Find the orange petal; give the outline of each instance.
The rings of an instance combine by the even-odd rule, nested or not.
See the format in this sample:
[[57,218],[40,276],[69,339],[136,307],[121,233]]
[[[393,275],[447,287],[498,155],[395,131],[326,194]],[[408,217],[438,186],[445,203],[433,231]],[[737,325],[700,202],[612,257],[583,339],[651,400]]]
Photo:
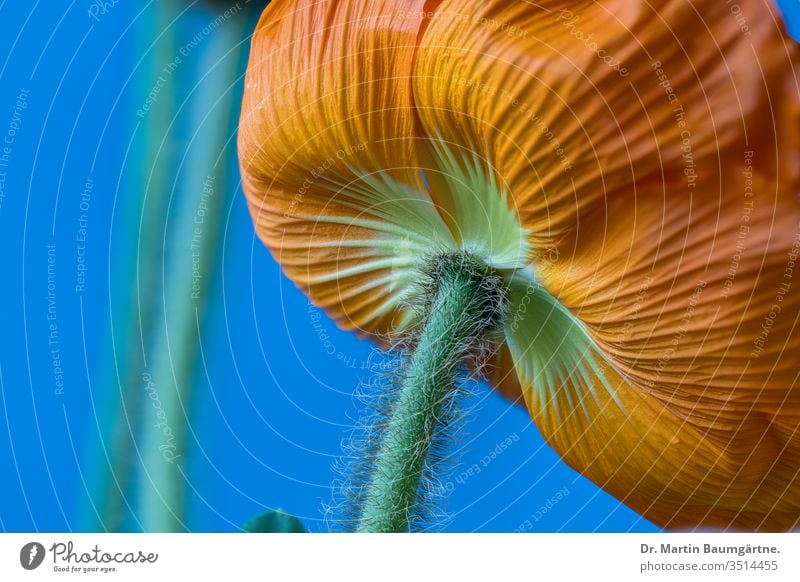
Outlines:
[[[781,455],[771,438],[755,439],[746,449],[739,451],[722,446],[702,430],[685,423],[666,406],[629,383],[612,368],[592,367],[586,361],[593,356],[588,351],[586,356],[558,373],[563,384],[555,390],[544,395],[532,387],[543,378],[524,379],[526,400],[537,427],[566,463],[648,519],[666,528],[677,529],[707,528],[741,530],[788,530],[797,526],[800,509],[800,489],[789,468],[797,466],[797,455]],[[771,470],[765,460],[775,460],[782,466],[782,470]],[[606,383],[613,391],[601,388]]]
[[[796,194],[800,188],[798,125],[800,113],[797,48],[786,39],[774,14],[760,1],[740,3],[742,13],[749,16],[747,32],[724,3],[671,1],[658,7],[632,2],[509,3],[477,1],[441,2],[422,37],[414,84],[416,102],[425,130],[475,153],[509,193],[532,245],[536,280],[545,286],[507,337],[528,405],[544,435],[571,465],[657,523],[670,527],[705,526],[753,529],[786,529],[798,526],[800,490],[800,396],[795,359],[800,337],[794,330],[800,311],[800,289],[780,295],[800,221]],[[746,219],[749,232],[746,251],[736,254],[740,228]],[[751,179],[757,199],[747,212],[744,179]],[[774,302],[781,304],[781,321],[770,322]],[[432,180],[437,200],[451,190]],[[751,152],[747,176],[743,176],[745,152]],[[758,345],[766,321],[769,342]],[[542,261],[544,252],[558,259]],[[738,274],[728,280],[733,263]]]
[[373,2],[304,0],[297,2],[278,0],[271,3],[262,16],[253,38],[239,133],[239,148],[244,187],[259,235],[274,254],[288,275],[345,327],[378,334],[404,322],[406,317],[401,307],[416,275],[411,271],[422,258],[434,249],[452,244],[452,238],[426,193],[415,151],[416,133],[410,86],[411,67],[420,21],[404,14],[421,8],[423,1]]
[[[604,203],[607,195],[643,180],[719,168],[720,157],[735,156],[759,143],[773,148],[760,154],[758,163],[763,170],[775,173],[777,152],[781,151],[782,182],[800,184],[797,130],[800,112],[795,99],[781,111],[775,110],[788,90],[797,95],[797,48],[789,44],[773,11],[761,0],[741,2],[737,5],[746,16],[747,32],[725,2],[673,0],[658,4],[617,0],[602,2],[503,2],[499,0],[453,0],[440,3],[422,36],[413,83],[416,103],[424,128],[432,135],[476,153],[497,176],[498,184],[509,190],[534,247],[547,248],[573,229],[583,214]],[[433,188],[438,196],[446,196],[446,188]]]
[[[572,240],[565,241],[558,261],[537,271],[541,283],[579,320],[632,401],[647,401],[648,409],[658,409],[660,427],[654,432],[676,431],[673,438],[696,441],[697,447],[661,449],[660,441],[636,429],[626,436],[628,446],[658,451],[658,460],[673,464],[673,473],[657,497],[627,498],[635,509],[653,503],[648,515],[662,525],[678,528],[694,524],[737,529],[788,529],[800,523],[800,396],[796,355],[800,348],[800,284],[800,203],[751,171],[753,161],[749,157],[719,176],[698,181],[702,196],[673,195],[682,184],[653,184],[637,189],[633,202],[617,197],[583,223]],[[613,465],[620,460],[606,462],[616,490],[635,491],[639,480],[650,478]],[[604,413],[594,418],[587,432],[607,432],[620,421]],[[591,477],[601,484],[610,474]],[[712,485],[721,496],[707,497]],[[675,499],[686,500],[683,509],[674,504]],[[709,455],[715,466],[712,476],[709,472]]]

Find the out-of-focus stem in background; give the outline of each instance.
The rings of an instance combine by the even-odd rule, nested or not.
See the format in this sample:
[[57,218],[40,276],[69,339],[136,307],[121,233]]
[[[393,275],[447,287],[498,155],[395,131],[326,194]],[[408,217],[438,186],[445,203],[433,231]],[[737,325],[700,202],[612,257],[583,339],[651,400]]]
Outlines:
[[191,455],[201,452],[191,445],[192,395],[200,363],[203,317],[220,259],[222,216],[235,193],[230,172],[236,173],[235,134],[249,38],[264,3],[182,3],[169,1],[152,3],[134,22],[136,42],[132,80],[136,102],[131,105],[130,145],[117,192],[109,256],[109,343],[93,385],[98,436],[88,456],[92,465],[86,476],[90,500],[83,509],[81,529],[88,531],[182,531],[192,528],[186,517],[188,467]]

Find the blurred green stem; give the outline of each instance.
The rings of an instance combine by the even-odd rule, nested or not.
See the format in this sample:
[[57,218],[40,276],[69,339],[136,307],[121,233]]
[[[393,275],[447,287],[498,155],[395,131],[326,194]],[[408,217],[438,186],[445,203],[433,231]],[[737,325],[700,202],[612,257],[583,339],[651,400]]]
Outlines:
[[[205,25],[219,15],[205,7],[190,7],[167,1],[155,3],[139,15],[134,26],[142,54],[133,77],[134,102],[130,104],[133,125],[126,166],[120,178],[112,232],[113,252],[109,251],[110,349],[103,359],[93,389],[98,436],[92,443],[86,476],[89,499],[82,509],[82,531],[185,531],[187,435],[203,313],[216,266],[225,202],[231,198],[236,180],[226,180],[235,164],[235,135],[249,35],[261,6],[255,2],[233,12],[216,30],[194,46],[184,43],[196,34],[186,22]],[[158,93],[153,101],[150,94],[158,81]]]
[[[87,531],[118,531],[138,529],[140,524],[134,518],[130,490],[137,461],[135,438],[144,401],[140,396],[143,390],[142,373],[147,367],[146,348],[158,313],[150,298],[159,294],[160,284],[157,267],[162,249],[161,233],[166,220],[168,187],[170,180],[173,146],[166,133],[171,121],[174,86],[165,83],[157,97],[164,107],[152,107],[142,119],[134,111],[143,103],[132,104],[131,116],[137,121],[133,129],[125,167],[118,187],[112,225],[109,258],[109,321],[110,347],[101,360],[98,378],[93,387],[98,438],[88,457],[87,481],[90,495],[97,498],[97,502],[85,507],[82,514],[82,530]],[[139,45],[148,48],[134,74],[133,85],[144,89],[141,96],[143,101],[165,63],[172,59],[178,47],[172,31],[177,11],[167,3],[157,3],[137,19],[134,33]],[[152,31],[166,31],[155,40]]]
[[145,414],[142,448],[142,460],[145,479],[140,483],[140,514],[144,530],[166,532],[187,530],[186,509],[188,432],[191,428],[191,397],[196,367],[199,360],[202,322],[216,261],[226,190],[226,155],[229,142],[235,131],[235,101],[249,22],[245,11],[227,21],[205,40],[202,50],[182,62],[181,66],[194,66],[196,84],[184,103],[188,109],[190,139],[173,194],[177,208],[164,239],[165,249],[162,275],[165,281],[162,316],[153,347],[152,380],[158,400],[149,402],[155,409]]

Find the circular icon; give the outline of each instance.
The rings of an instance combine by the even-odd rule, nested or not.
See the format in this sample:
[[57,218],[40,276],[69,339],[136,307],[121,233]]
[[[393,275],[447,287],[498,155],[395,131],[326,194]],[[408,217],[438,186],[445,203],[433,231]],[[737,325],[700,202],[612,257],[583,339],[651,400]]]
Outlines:
[[20,552],[20,562],[23,568],[27,570],[33,570],[40,566],[45,557],[45,549],[43,545],[37,542],[29,542],[23,546]]

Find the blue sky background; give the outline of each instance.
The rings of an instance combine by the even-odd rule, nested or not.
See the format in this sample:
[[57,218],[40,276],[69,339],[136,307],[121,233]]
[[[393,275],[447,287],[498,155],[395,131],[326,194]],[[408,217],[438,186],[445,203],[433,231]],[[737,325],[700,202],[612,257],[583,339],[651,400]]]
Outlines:
[[[21,2],[0,0],[0,135],[14,128],[0,202],[0,247],[2,251],[0,305],[0,531],[50,531],[103,529],[95,514],[103,504],[98,490],[113,475],[105,456],[114,445],[114,431],[132,430],[153,420],[150,408],[120,428],[109,417],[125,399],[106,363],[122,349],[117,338],[112,345],[111,320],[123,321],[139,301],[155,305],[156,319],[189,297],[170,300],[172,268],[184,247],[170,243],[186,207],[196,212],[196,201],[180,196],[193,178],[192,161],[213,143],[219,171],[216,193],[222,219],[218,249],[204,275],[210,282],[204,310],[198,311],[202,355],[194,365],[191,398],[178,401],[167,413],[190,427],[179,460],[157,467],[184,490],[186,528],[197,531],[234,531],[255,514],[278,505],[298,515],[311,531],[324,531],[321,506],[331,498],[332,466],[360,408],[352,393],[376,361],[370,345],[340,331],[288,281],[255,237],[235,171],[235,137],[209,142],[203,132],[217,132],[220,118],[234,122],[237,114],[212,101],[214,117],[197,112],[220,79],[204,75],[203,51],[192,52],[165,82],[173,100],[157,98],[147,116],[163,115],[170,123],[169,139],[157,144],[141,140],[146,123],[137,115],[153,86],[149,63],[162,30],[153,24],[153,3],[119,2],[97,21],[86,14],[90,1]],[[525,412],[479,386],[469,402],[470,414],[463,433],[452,445],[463,454],[463,464],[450,478],[448,531],[655,531],[655,527],[565,466],[543,441]],[[138,244],[128,227],[132,224],[164,231],[156,282],[143,285],[135,300],[121,292],[120,273],[130,269],[123,259]],[[129,193],[150,174],[137,160],[151,156],[173,169],[165,225],[147,223],[143,206]],[[133,475],[125,499],[123,529],[142,529],[141,499],[148,496],[149,476],[140,470],[149,440],[136,438],[134,449],[112,468]],[[179,14],[167,28],[188,43],[219,13],[197,7]],[[86,215],[86,288],[77,292],[80,215]],[[794,0],[780,2],[791,17],[795,35],[800,34],[800,3]],[[242,81],[222,86],[234,101]],[[80,207],[88,178],[92,183],[89,206]],[[57,391],[55,367],[62,369],[63,393]],[[54,260],[55,279],[48,282],[48,257]],[[141,399],[146,389],[134,387],[135,398]]]

